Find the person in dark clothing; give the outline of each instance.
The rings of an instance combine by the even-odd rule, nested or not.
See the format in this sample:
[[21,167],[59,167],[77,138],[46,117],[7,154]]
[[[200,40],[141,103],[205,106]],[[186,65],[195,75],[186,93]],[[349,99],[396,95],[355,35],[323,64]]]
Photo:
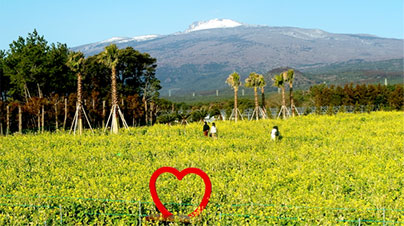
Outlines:
[[207,123],[206,121],[203,127],[203,130],[204,136],[208,136],[209,130],[210,128],[208,124]]

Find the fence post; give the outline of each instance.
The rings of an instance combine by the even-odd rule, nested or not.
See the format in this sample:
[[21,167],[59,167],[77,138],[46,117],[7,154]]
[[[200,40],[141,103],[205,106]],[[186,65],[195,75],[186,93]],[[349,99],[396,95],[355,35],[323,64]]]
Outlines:
[[385,208],[383,208],[383,226],[385,226]]
[[60,217],[60,224],[63,225],[62,212],[62,207],[63,206],[59,205]]
[[138,211],[139,213],[139,225],[143,225],[141,223],[141,201],[138,201],[139,207]]

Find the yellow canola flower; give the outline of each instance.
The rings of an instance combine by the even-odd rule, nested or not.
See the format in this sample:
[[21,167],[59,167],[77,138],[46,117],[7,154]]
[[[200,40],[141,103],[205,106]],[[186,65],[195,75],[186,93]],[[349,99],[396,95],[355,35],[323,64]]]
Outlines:
[[[403,143],[404,137],[402,112],[373,112],[369,114],[339,114],[335,116],[317,116],[313,115],[282,120],[241,121],[237,123],[225,121],[216,122],[220,137],[216,140],[204,137],[201,131],[202,123],[192,123],[188,125],[155,125],[151,127],[133,128],[117,136],[105,135],[97,131],[95,135],[74,136],[64,133],[0,137],[0,203],[57,206],[53,208],[30,208],[18,206],[0,206],[0,225],[41,224],[57,224],[60,217],[59,205],[62,206],[62,216],[64,224],[72,225],[83,224],[138,224],[139,200],[141,215],[157,214],[149,192],[149,179],[153,172],[162,166],[169,166],[182,170],[189,167],[200,168],[208,174],[212,182],[212,195],[207,207],[196,221],[198,225],[255,225],[278,224],[328,225],[343,224],[357,219],[382,220],[393,222],[404,222],[403,211],[404,203],[404,166]],[[204,191],[203,181],[199,177],[188,175],[181,182],[171,175],[163,175],[158,179],[157,190],[169,212],[191,213],[199,204]],[[274,125],[278,126],[283,138],[276,142],[270,140],[270,132]],[[387,210],[383,217],[383,208]]]

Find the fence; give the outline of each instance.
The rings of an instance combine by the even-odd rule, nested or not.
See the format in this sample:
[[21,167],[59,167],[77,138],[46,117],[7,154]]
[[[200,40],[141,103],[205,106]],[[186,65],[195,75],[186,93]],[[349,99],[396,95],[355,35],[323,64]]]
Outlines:
[[[356,106],[322,106],[314,107],[316,106],[300,107],[296,107],[297,111],[299,115],[318,114],[322,115],[329,114],[336,114],[339,112],[353,113],[355,112],[362,113],[367,112],[378,111],[382,109],[382,106],[366,105],[358,105]],[[280,108],[266,108],[266,116],[269,116],[273,118],[277,118],[280,112]],[[241,116],[246,119],[251,120],[254,110],[253,108],[248,108],[241,111]],[[222,119],[227,120],[230,116],[225,109],[220,109],[220,115]],[[210,116],[207,116],[206,121],[213,120]],[[286,107],[287,111],[291,112],[291,107]],[[187,113],[191,113],[191,111],[186,111]]]
[[[90,218],[93,220],[106,221],[105,217],[110,218],[111,222],[124,220],[119,223],[143,225],[144,221],[144,217],[157,213],[154,203],[150,202],[131,200],[121,200],[75,197],[51,196],[40,195],[30,196],[0,195],[0,218],[5,215],[7,219],[3,220],[1,223],[15,223],[9,218],[19,219],[15,215],[18,210],[24,213],[23,209],[34,209],[30,212],[26,212],[27,216],[19,218],[29,219],[23,223],[30,223],[29,218],[44,209],[53,212],[49,214],[43,214],[42,218],[35,219],[32,221],[38,225],[43,224],[63,225],[81,222],[81,219]],[[211,222],[221,222],[228,223],[258,219],[262,222],[282,222],[286,224],[318,222],[317,219],[309,219],[305,213],[309,212],[318,211],[321,216],[325,216],[326,211],[331,211],[331,215],[335,215],[332,224],[350,224],[361,225],[365,224],[396,225],[404,225],[404,209],[374,208],[357,208],[335,207],[304,206],[292,205],[250,203],[223,205],[209,203],[205,212],[200,220],[205,220],[209,218]],[[72,206],[79,207],[79,202],[95,202],[102,203],[103,208],[110,203],[115,204],[117,209],[121,209],[125,205],[130,205],[126,212],[122,211],[106,211],[101,208],[95,209],[84,209],[71,209]],[[288,215],[284,210],[282,214],[275,215],[267,208],[294,210],[304,210],[298,215]],[[24,199],[29,203],[42,201],[56,203],[60,204],[46,205],[14,203],[19,199]],[[195,209],[197,205],[186,203],[163,203],[168,206],[187,206]],[[357,215],[357,218],[345,218],[345,216],[336,214],[346,211],[347,215]],[[373,213],[366,216],[359,214],[360,212]],[[381,217],[379,218],[374,218],[375,213]],[[7,210],[12,212],[13,215],[8,214]],[[387,217],[394,214],[394,217]],[[268,212],[272,214],[264,214]],[[213,209],[213,212],[208,209]],[[66,209],[62,206],[65,205]]]
[[[29,115],[29,117],[22,117],[21,106],[18,107],[18,114],[11,108],[7,107],[6,115],[0,111],[0,135],[12,133],[11,131],[23,133],[23,129],[39,130],[43,132],[45,127],[45,113],[43,110],[40,118],[39,115]],[[296,107],[297,111],[299,115],[316,114],[335,114],[338,112],[345,112],[349,113],[356,112],[361,113],[365,112],[378,111],[384,108],[382,106],[368,105],[356,105],[354,106],[334,106],[331,110],[331,106],[324,106],[316,107],[312,106],[306,107]],[[102,116],[96,114],[95,108],[90,108],[89,115],[92,126],[102,128],[105,124],[105,101],[103,101],[103,110]],[[60,119],[60,112],[59,114],[56,107],[54,112],[48,110],[46,117],[47,129],[56,129],[60,127],[58,122],[62,122]],[[265,113],[267,118],[277,118],[281,108],[266,108]],[[251,120],[254,110],[253,108],[249,108],[241,110],[241,116],[245,119]],[[72,120],[73,122],[72,114],[65,111],[65,117],[63,121],[63,128],[68,129]],[[229,110],[224,109],[219,109],[220,115],[215,116],[223,120],[228,120],[230,116]],[[38,127],[22,128],[29,123],[28,122],[36,124],[37,123]],[[179,113],[185,113],[190,114],[192,110],[179,110]],[[215,120],[215,118],[208,115],[205,119],[207,121]],[[173,112],[167,111],[161,111],[159,115],[169,114]],[[135,120],[132,116],[132,125],[136,125]],[[291,112],[291,107],[286,107],[286,111]],[[37,117],[37,122],[33,119]],[[73,107],[69,107],[64,110],[72,108]],[[13,124],[11,119],[14,119]]]

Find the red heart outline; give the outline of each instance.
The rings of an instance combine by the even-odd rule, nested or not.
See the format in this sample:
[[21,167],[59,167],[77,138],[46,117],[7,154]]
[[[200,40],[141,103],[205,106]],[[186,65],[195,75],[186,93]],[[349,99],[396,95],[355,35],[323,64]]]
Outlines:
[[182,180],[185,175],[193,173],[201,177],[205,184],[205,191],[204,195],[200,204],[192,213],[188,214],[189,217],[194,217],[199,215],[206,206],[209,200],[211,193],[212,187],[211,182],[208,176],[205,172],[200,169],[196,168],[186,168],[180,172],[176,169],[171,167],[161,167],[154,172],[151,177],[149,185],[151,195],[154,202],[156,206],[162,214],[164,218],[166,218],[174,214],[168,211],[158,197],[155,184],[157,179],[161,174],[166,173],[170,173],[176,176],[178,180]]

